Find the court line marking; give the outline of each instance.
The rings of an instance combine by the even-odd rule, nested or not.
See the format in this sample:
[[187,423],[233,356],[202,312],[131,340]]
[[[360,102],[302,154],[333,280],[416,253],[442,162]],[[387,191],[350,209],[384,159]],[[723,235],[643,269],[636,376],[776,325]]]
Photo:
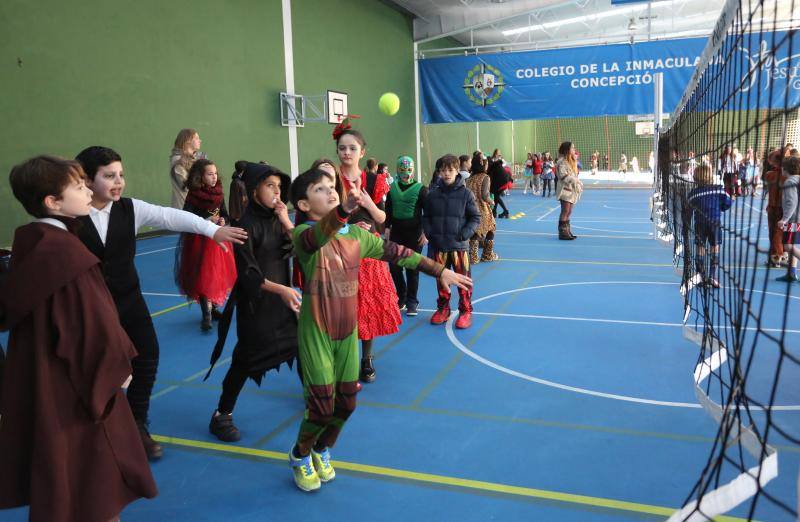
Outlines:
[[[714,438],[697,435],[661,432],[651,432],[608,426],[580,424],[550,420],[546,419],[493,415],[440,408],[418,407],[358,399],[358,407],[394,410],[424,414],[463,418],[502,423],[521,424],[567,430],[575,430],[604,433],[634,437],[652,438],[683,442],[714,443]],[[303,392],[291,393],[257,388],[245,387],[241,393],[247,395],[266,397],[295,399],[303,401]],[[222,385],[205,382],[187,382],[165,379],[164,382],[183,387],[221,392]],[[800,453],[800,447],[778,444],[773,446],[782,451]]]
[[[662,401],[602,392],[566,385],[532,376],[506,367],[489,360],[472,351],[459,341],[454,332],[453,324],[459,313],[453,313],[446,324],[446,331],[448,338],[456,348],[481,364],[511,376],[546,386],[576,393],[603,398],[649,405],[697,409],[703,408],[700,404],[668,401]],[[492,294],[473,300],[473,306],[485,300],[513,293],[550,288],[570,286],[599,285],[627,284],[650,285],[674,285],[674,283],[646,281],[590,281],[586,282],[570,282],[519,288]],[[800,405],[787,405],[785,406],[772,406],[771,411],[800,411]]]
[[537,223],[539,221],[541,221],[547,216],[556,210],[560,209],[560,205],[555,207],[554,207],[538,218],[536,219]]
[[638,212],[639,211],[644,211],[648,210],[645,207],[641,208],[619,207],[610,206],[603,204],[603,207],[609,209],[622,210]]
[[574,225],[575,228],[578,229],[594,231],[600,232],[619,233],[636,234],[640,234],[644,236],[653,235],[649,232],[640,232],[628,230],[620,230],[606,229],[586,227],[577,225]]
[[171,246],[173,247],[170,247],[159,249],[148,251],[143,252],[135,254],[136,257],[141,256],[147,255],[155,253],[173,250],[177,247],[175,246]]
[[193,301],[188,301],[183,303],[152,313],[151,312],[151,317],[157,317],[176,310],[181,308],[189,306]]
[[[471,315],[485,316],[533,319],[554,320],[616,324],[652,326],[673,327],[683,327],[684,323],[674,323],[645,321],[629,320],[622,320],[595,318],[577,317],[555,316],[531,314],[519,314],[495,312],[480,312],[473,310]],[[800,330],[790,329],[748,327],[743,330],[750,331],[758,331],[779,333],[783,332],[790,333],[800,333]],[[435,312],[435,309],[427,309],[421,308],[417,311],[424,312]],[[720,329],[723,325],[715,325],[715,329]]]
[[[180,385],[172,385],[156,393],[150,395],[150,399],[153,400],[173,391],[179,389]],[[210,367],[207,367],[202,370],[180,381],[183,383],[190,383],[205,375],[208,371]],[[232,357],[230,356],[220,360],[216,363],[215,368],[223,367],[231,362]]]
[[[344,461],[334,460],[331,462],[337,469],[370,475],[406,480],[414,482],[454,487],[463,489],[505,494],[514,496],[540,499],[629,512],[668,516],[674,513],[678,508],[673,508],[585,495],[576,494],[461,478]],[[217,443],[153,434],[152,438],[161,443],[192,448],[209,450],[224,453],[235,454],[285,462],[287,458],[287,453],[239,446],[227,445]],[[721,516],[714,519],[726,522],[741,521],[745,519],[727,516]]]
[[[587,238],[622,239],[629,239],[642,241],[643,240],[652,240],[652,238],[648,236],[631,236],[611,235],[589,234],[583,234],[579,237],[582,239]],[[558,233],[532,232],[514,231],[497,229],[496,233],[519,235],[542,236],[556,237]]]
[[569,264],[592,265],[630,266],[633,267],[674,267],[674,264],[648,263],[614,262],[598,261],[556,260],[534,259],[506,258],[504,257],[499,259],[500,262],[506,261],[511,262],[526,262],[533,263],[556,264]]
[[[417,396],[410,406],[414,407],[419,407],[422,403],[455,367],[463,358],[464,354],[458,352],[447,364],[443,369],[439,371],[432,381],[429,382]],[[478,340],[494,323],[495,319],[491,318],[473,335],[467,343],[472,347]],[[525,279],[522,283],[523,286],[529,283],[539,274],[539,270],[533,270]],[[513,303],[517,296],[513,295],[504,303],[500,307],[501,311],[505,309]]]
[[[646,263],[612,262],[600,261],[553,260],[510,258],[503,257],[493,262],[523,262],[551,264],[577,264],[600,265],[625,266],[648,267],[676,267],[672,264]],[[742,268],[756,270],[767,270],[767,266],[733,266],[729,268]],[[772,268],[773,271],[777,269]]]

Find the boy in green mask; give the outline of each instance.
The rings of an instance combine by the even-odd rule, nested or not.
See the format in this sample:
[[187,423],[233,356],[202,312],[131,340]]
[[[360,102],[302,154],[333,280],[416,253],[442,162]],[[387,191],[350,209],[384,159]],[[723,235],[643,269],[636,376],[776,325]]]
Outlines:
[[[386,200],[386,224],[389,239],[414,251],[420,253],[427,241],[422,228],[421,212],[428,190],[423,184],[417,181],[414,175],[414,160],[408,156],[400,156],[397,160],[397,179],[391,186]],[[398,305],[401,311],[405,309],[408,316],[416,316],[418,304],[417,293],[418,289],[419,273],[416,269],[405,268],[392,264],[390,270],[398,296]]]

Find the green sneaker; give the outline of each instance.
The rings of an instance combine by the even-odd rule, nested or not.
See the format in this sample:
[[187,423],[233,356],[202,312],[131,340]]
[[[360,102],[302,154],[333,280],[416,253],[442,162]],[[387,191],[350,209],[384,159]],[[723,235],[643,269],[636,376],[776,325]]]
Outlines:
[[323,484],[333,480],[335,477],[335,471],[330,462],[330,453],[327,447],[322,452],[318,453],[312,449],[311,454],[313,465],[319,477],[319,479]]
[[289,453],[289,462],[293,470],[294,480],[298,488],[307,492],[318,490],[321,486],[320,478],[312,462],[311,455],[298,459],[294,455],[294,447]]

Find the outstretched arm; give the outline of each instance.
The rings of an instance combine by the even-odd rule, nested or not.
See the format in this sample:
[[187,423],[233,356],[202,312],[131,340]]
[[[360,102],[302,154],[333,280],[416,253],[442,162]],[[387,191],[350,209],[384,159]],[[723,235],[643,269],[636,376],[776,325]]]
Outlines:
[[175,232],[193,233],[209,237],[221,245],[225,242],[241,244],[248,238],[244,229],[232,227],[221,227],[190,212],[151,204],[141,200],[132,199],[134,209],[135,227],[137,231],[142,227],[147,226]]

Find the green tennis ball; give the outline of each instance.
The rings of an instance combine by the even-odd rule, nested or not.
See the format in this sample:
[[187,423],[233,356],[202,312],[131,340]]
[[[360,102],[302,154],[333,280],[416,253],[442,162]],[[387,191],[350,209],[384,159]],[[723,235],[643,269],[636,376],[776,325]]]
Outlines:
[[385,114],[389,116],[393,116],[399,111],[400,107],[400,102],[399,98],[396,94],[389,92],[382,94],[379,100],[379,109]]

